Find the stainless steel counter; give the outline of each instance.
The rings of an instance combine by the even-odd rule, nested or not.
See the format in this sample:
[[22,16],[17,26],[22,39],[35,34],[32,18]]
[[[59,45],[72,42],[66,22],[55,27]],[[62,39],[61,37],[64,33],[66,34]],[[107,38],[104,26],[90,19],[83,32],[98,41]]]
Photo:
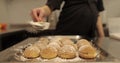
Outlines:
[[[106,37],[106,38],[100,38],[95,42],[99,47],[106,51],[108,53],[112,56],[116,58],[114,61],[116,62],[119,62],[120,61],[120,56],[119,53],[120,53],[120,51],[119,51],[120,41],[114,40],[114,39],[108,38]],[[15,60],[13,59],[13,54],[14,54],[14,52],[13,49],[17,48],[17,47],[19,47],[19,46],[23,46],[23,45],[34,42],[38,40],[38,38],[34,38],[34,37],[33,38],[29,38],[1,52],[0,52],[0,63],[4,62],[3,63],[6,62],[6,63],[10,63],[10,62],[13,63],[12,60]],[[14,63],[18,63],[18,62],[14,62]],[[24,63],[24,62],[21,62],[21,63]],[[79,63],[79,62],[76,62],[76,63]],[[109,62],[109,61],[108,61]],[[111,62],[111,61],[110,62]],[[20,62],[19,62],[20,63]],[[26,63],[26,62],[25,63]],[[30,63],[30,62],[29,62]],[[33,62],[32,62],[33,63]],[[95,62],[94,63],[95,63]]]

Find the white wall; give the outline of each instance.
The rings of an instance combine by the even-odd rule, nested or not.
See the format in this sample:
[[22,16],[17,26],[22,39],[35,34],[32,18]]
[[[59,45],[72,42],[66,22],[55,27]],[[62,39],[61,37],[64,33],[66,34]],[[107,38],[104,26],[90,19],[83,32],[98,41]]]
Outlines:
[[[31,16],[30,15],[31,9],[44,5],[47,0],[0,0],[0,22],[15,23],[25,23],[23,22],[31,20]],[[120,3],[119,5],[120,0],[103,0],[104,2],[105,10],[102,14],[103,23],[104,21],[105,23],[108,22],[108,18],[115,17],[120,17],[120,10],[119,12],[120,8]],[[57,14],[59,14],[58,12]]]
[[103,0],[104,2],[105,7],[104,18],[107,20],[105,20],[108,25],[110,33],[116,33],[120,32],[120,24],[119,26],[120,20],[120,0]]
[[8,19],[10,20],[7,22],[11,23],[9,22],[16,23],[25,23],[27,21],[31,20],[31,18],[30,13],[33,8],[39,7],[45,4],[46,0],[7,0],[8,9],[9,17]]
[[7,10],[7,6],[5,0],[0,0],[0,24],[2,22],[3,23],[7,21],[8,21]]
[[107,16],[110,17],[120,17],[120,0],[104,0],[107,12]]

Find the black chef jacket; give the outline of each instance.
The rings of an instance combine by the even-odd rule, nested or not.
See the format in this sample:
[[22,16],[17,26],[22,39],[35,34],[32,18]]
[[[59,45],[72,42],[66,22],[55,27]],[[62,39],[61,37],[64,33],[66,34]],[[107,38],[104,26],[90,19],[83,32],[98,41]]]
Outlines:
[[103,4],[102,0],[48,0],[47,4],[50,8],[53,11],[57,9],[60,9],[60,6],[63,1],[65,1],[65,5],[64,5],[60,14],[59,20],[56,27],[55,33],[65,35],[80,35],[84,36],[93,37],[95,36],[96,25],[98,14],[99,12],[104,10]]

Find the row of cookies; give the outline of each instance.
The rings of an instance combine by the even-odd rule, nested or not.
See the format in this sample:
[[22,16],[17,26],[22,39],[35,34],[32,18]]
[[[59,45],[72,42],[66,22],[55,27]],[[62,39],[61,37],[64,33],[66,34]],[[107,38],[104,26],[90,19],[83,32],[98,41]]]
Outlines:
[[46,59],[51,59],[57,57],[63,58],[66,59],[71,59],[76,57],[78,53],[79,57],[84,58],[95,58],[96,56],[96,51],[94,47],[89,43],[90,42],[85,39],[82,39],[78,40],[76,44],[69,38],[54,38],[50,39],[46,38],[40,38],[40,40],[32,45],[32,46],[27,47],[23,52],[23,56],[27,58],[35,58],[40,57]]

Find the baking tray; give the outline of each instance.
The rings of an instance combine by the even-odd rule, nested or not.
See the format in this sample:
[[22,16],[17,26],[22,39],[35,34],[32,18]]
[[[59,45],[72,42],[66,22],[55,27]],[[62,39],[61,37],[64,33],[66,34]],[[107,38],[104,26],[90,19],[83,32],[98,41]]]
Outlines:
[[[56,58],[48,60],[46,59],[42,60],[38,58],[34,59],[22,60],[19,58],[20,59],[16,59],[16,55],[14,55],[11,59],[8,60],[11,62],[37,62],[41,63],[39,62],[44,63],[57,63],[55,62],[60,63],[69,63],[67,62],[72,63],[87,62],[112,62],[110,61],[115,62],[116,60],[116,58],[112,56],[104,50],[96,45],[95,42],[98,40],[94,39],[89,39],[90,43],[91,41],[92,46],[94,46],[97,50],[98,54],[96,58],[92,59],[84,59],[79,57],[79,61],[77,57],[73,59],[64,59]],[[78,40],[83,38],[85,38],[78,35],[72,36],[74,35],[70,36],[71,35],[66,36],[68,35],[62,36],[58,35],[60,36],[48,36],[34,37],[36,40],[37,38],[37,40],[30,42],[29,40],[29,43],[21,46],[19,46],[15,49],[12,51],[16,51],[14,53],[16,54],[17,52],[26,47],[29,46],[34,42],[36,42],[42,37],[52,38],[57,37],[67,37],[74,41],[75,43],[77,39]]]

